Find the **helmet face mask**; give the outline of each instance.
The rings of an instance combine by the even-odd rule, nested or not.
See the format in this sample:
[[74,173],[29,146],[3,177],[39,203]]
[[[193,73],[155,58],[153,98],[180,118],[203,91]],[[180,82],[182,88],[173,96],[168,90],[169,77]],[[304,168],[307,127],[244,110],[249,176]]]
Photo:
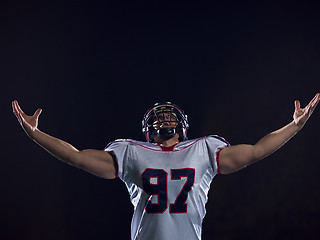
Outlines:
[[188,123],[187,117],[181,109],[176,105],[169,102],[163,103],[157,103],[145,113],[142,123],[142,131],[145,136],[147,141],[154,142],[154,136],[156,135],[162,139],[167,140],[175,136],[176,132],[179,136],[179,141],[183,141],[187,139],[187,130],[189,126]]

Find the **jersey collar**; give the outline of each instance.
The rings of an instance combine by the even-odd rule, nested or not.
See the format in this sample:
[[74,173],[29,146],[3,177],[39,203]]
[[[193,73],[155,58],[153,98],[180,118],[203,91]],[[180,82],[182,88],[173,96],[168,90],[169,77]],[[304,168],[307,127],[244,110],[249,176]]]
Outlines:
[[179,143],[177,143],[173,145],[168,147],[160,146],[162,145],[157,144],[162,150],[163,151],[173,151],[174,147]]

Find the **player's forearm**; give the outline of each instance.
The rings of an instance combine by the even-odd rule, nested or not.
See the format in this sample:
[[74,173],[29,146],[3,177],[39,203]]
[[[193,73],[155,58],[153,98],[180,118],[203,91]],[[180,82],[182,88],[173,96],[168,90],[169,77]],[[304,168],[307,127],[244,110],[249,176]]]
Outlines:
[[236,171],[257,161],[269,155],[278,149],[294,136],[301,128],[296,126],[293,121],[287,125],[282,128],[267,135],[260,140],[254,145],[242,144],[229,147],[222,150],[220,154],[220,173],[230,173]]
[[278,149],[282,146],[294,136],[302,127],[297,126],[293,121],[292,122],[288,124],[280,129],[273,132],[267,135],[257,142],[254,146],[254,150],[253,161],[255,161],[263,158],[269,155]]
[[62,161],[73,165],[77,165],[76,156],[76,155],[80,151],[70,144],[64,141],[51,136],[43,132],[38,129],[36,129],[33,133],[29,135],[32,140],[34,140],[34,141],[48,152],[57,158]]
[[58,139],[36,129],[36,130],[28,136],[35,141],[39,145],[52,155],[64,162],[75,166],[102,178],[111,179],[116,177],[116,169],[111,155],[105,151],[90,149],[80,151],[70,144],[62,140]]

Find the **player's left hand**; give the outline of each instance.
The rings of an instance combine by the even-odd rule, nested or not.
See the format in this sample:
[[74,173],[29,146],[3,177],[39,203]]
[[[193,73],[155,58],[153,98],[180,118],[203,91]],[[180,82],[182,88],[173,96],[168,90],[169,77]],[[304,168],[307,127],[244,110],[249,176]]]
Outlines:
[[315,96],[304,109],[300,107],[300,102],[297,100],[296,99],[294,103],[295,105],[295,111],[293,115],[294,123],[300,128],[302,128],[306,122],[313,112],[319,102],[320,98],[320,93],[317,93]]

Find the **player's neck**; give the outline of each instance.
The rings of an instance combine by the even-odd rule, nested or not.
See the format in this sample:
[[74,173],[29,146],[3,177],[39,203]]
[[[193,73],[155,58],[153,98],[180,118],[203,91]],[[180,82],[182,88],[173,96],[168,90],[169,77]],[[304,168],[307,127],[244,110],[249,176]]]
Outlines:
[[179,135],[177,134],[172,138],[167,140],[163,140],[163,139],[156,136],[154,137],[155,143],[156,143],[161,146],[165,147],[169,147],[177,144],[178,142],[179,144]]

